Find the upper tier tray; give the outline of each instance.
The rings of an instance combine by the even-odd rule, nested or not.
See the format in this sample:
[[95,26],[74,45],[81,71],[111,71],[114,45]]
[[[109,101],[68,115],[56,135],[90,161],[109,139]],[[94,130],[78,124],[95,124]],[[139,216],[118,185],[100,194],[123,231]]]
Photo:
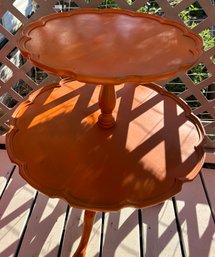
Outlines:
[[118,84],[124,82],[149,82],[167,78],[175,74],[179,71],[188,69],[196,63],[201,55],[203,46],[201,38],[183,25],[174,21],[153,15],[122,10],[108,9],[103,10],[91,9],[82,9],[69,12],[57,13],[46,16],[37,21],[31,23],[23,29],[21,37],[18,41],[18,45],[23,55],[29,59],[37,66],[48,72],[65,77],[69,77],[84,82],[90,82],[100,84]]

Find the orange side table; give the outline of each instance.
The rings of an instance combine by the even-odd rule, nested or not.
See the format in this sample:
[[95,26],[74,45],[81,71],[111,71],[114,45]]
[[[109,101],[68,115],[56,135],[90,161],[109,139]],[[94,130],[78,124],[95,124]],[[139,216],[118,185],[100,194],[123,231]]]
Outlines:
[[18,44],[22,53],[40,68],[65,78],[58,84],[52,84],[38,90],[29,96],[28,100],[21,103],[11,118],[11,128],[7,135],[7,149],[11,160],[19,165],[20,173],[27,182],[40,191],[49,196],[63,198],[72,206],[85,209],[85,223],[81,242],[74,256],[84,256],[96,211],[115,211],[128,206],[139,208],[155,205],[167,199],[180,191],[183,183],[192,180],[198,173],[204,161],[204,130],[198,118],[192,114],[190,108],[180,99],[152,82],[172,76],[179,71],[188,69],[197,62],[202,52],[202,40],[183,25],[157,16],[120,10],[102,10],[86,9],[63,13],[59,13],[47,16],[28,25],[23,31]]

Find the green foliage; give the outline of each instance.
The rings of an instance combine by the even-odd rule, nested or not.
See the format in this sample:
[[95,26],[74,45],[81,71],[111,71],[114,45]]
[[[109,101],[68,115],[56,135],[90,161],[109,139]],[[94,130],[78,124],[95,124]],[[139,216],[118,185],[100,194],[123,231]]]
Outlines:
[[[179,15],[184,22],[188,27],[192,29],[197,25],[205,18],[206,18],[206,15],[204,11],[197,1],[195,2],[186,9],[181,12],[180,15]],[[207,28],[201,32],[200,35],[202,37],[204,44],[204,50],[206,51],[215,45],[215,38],[214,38],[212,29],[208,28]]]
[[215,37],[213,35],[213,31],[209,28],[208,28],[204,30],[199,34],[202,38],[204,43],[204,50],[206,51],[213,47],[214,45],[215,47]]
[[97,7],[100,9],[115,8],[113,9],[118,8],[118,6],[115,2],[115,0],[106,0],[102,1],[102,3]]
[[200,83],[202,81],[211,76],[211,75],[208,71],[205,65],[204,65],[200,63],[201,64],[199,64],[190,70],[189,69],[188,74],[192,81],[196,84]]
[[157,3],[157,2],[152,1],[148,1],[145,5],[138,10],[138,12],[141,12],[153,14],[161,15],[163,14],[162,10],[158,4]]
[[[206,15],[204,11],[198,2],[194,2],[194,3],[180,13],[180,16],[186,25],[192,29],[196,26],[205,18],[206,18]],[[197,84],[211,76],[204,64],[200,64],[188,71],[188,74],[191,79],[194,83],[195,84]],[[214,46],[215,46],[215,38],[213,34],[212,28],[207,28],[198,34],[203,38],[204,48],[205,52]],[[207,94],[206,90],[202,88],[202,93]]]
[[206,16],[205,12],[204,11],[201,6],[200,6],[198,2],[194,2],[194,3],[180,13],[180,15],[179,15],[186,25],[192,29],[193,28],[201,22],[201,20],[205,18]]
[[169,0],[167,1],[171,4],[170,5],[174,6],[178,4],[182,1],[184,0]]

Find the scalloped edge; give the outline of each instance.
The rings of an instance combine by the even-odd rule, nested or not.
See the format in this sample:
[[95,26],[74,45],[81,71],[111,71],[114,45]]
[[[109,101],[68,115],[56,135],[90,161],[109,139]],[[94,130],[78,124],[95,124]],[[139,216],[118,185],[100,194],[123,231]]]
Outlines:
[[[140,208],[150,207],[158,204],[173,196],[181,190],[183,183],[191,181],[196,177],[204,163],[205,157],[204,145],[205,143],[205,133],[204,128],[200,121],[198,117],[193,114],[190,107],[186,103],[185,101],[177,96],[158,85],[154,83],[140,84],[141,86],[145,86],[154,90],[160,94],[172,98],[185,112],[185,116],[188,120],[194,124],[196,128],[199,135],[199,142],[194,147],[199,157],[199,160],[195,167],[185,177],[181,177],[175,178],[175,182],[168,191],[158,197],[151,200],[145,201],[144,204],[140,204],[127,200],[123,201],[116,205],[112,205],[108,206],[98,205],[92,208],[88,203],[84,203],[73,196],[69,195],[66,190],[60,193],[57,193],[52,190],[46,190],[38,184],[33,181],[28,175],[27,168],[27,163],[22,162],[15,157],[15,152],[13,146],[13,141],[17,132],[20,130],[17,126],[16,128],[17,122],[16,116],[23,107],[27,108],[26,107],[34,103],[35,99],[41,94],[52,88],[60,87],[60,84],[55,83],[47,86],[36,91],[30,95],[28,99],[20,104],[14,112],[10,121],[11,125],[9,130],[6,136],[6,146],[7,150],[10,160],[18,165],[20,170],[19,171],[20,175],[31,185],[38,190],[42,192],[52,198],[60,198],[66,200],[72,207],[96,211],[117,211],[123,208],[129,207]],[[81,202],[81,205],[77,204],[79,203]]]
[[[190,68],[198,62],[203,52],[203,43],[202,38],[187,27],[180,23],[173,20],[167,19],[163,17],[139,12],[134,12],[126,10],[120,9],[88,9],[86,8],[67,12],[50,14],[28,24],[21,32],[21,36],[17,42],[18,47],[23,55],[27,58],[35,65],[48,72],[59,76],[72,78],[81,82],[84,82],[100,84],[120,84],[126,82],[138,82],[136,83],[150,82],[169,78],[170,76],[174,76],[177,72],[184,71]],[[186,63],[177,67],[176,69],[166,73],[156,74],[152,76],[129,75],[120,77],[101,77],[87,76],[83,74],[79,74],[74,72],[70,70],[63,70],[62,69],[60,73],[57,69],[51,68],[38,62],[34,60],[32,54],[26,49],[25,45],[31,38],[29,34],[33,29],[44,26],[47,22],[60,17],[68,17],[73,15],[84,14],[105,14],[109,13],[122,14],[135,17],[143,17],[155,20],[161,23],[166,25],[170,25],[175,27],[182,31],[184,36],[192,38],[195,43],[196,47],[192,50],[192,54],[196,57],[196,61],[192,63]]]

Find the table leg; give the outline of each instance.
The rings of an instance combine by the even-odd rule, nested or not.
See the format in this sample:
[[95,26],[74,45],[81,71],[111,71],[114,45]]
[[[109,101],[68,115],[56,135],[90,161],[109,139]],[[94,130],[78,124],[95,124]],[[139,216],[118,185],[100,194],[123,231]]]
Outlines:
[[81,240],[77,249],[73,257],[84,257],[86,253],[86,250],[87,246],[90,236],[94,221],[96,213],[97,212],[85,210],[84,219],[84,225]]
[[102,85],[99,97],[99,106],[101,110],[101,113],[98,119],[98,123],[100,127],[107,129],[113,127],[115,123],[115,120],[112,114],[112,112],[115,106],[116,102],[116,95],[114,85]]

